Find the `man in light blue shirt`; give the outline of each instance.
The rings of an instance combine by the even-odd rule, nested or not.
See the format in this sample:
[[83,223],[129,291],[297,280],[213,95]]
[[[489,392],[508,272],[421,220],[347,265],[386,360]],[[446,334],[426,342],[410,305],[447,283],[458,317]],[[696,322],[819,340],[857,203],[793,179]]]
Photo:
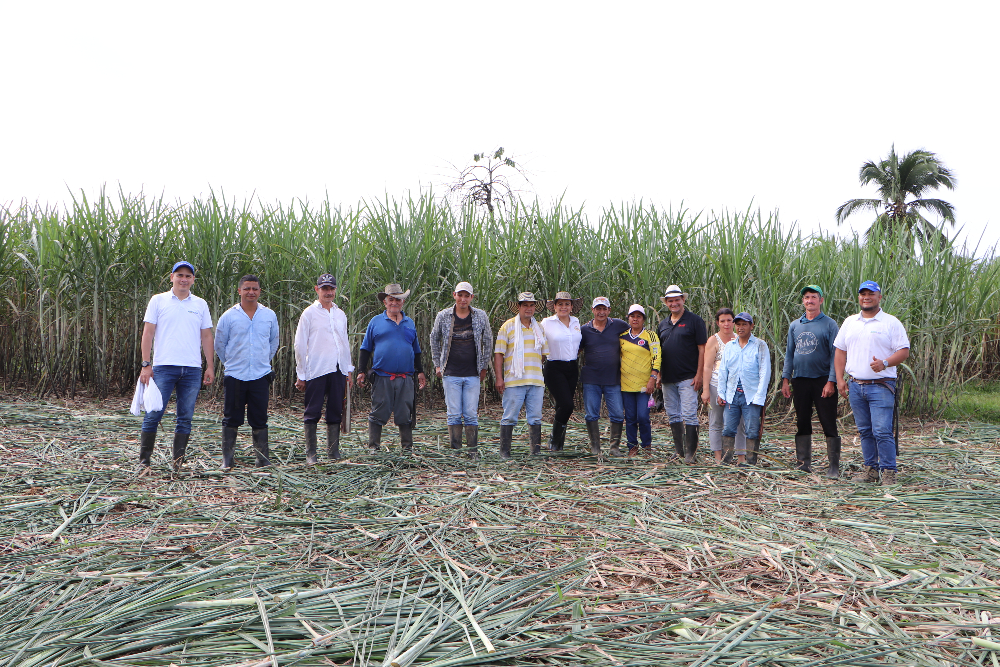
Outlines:
[[771,375],[771,365],[769,349],[766,343],[752,335],[753,319],[749,313],[741,312],[734,319],[734,325],[737,336],[724,347],[718,378],[719,405],[727,406],[723,434],[723,455],[725,460],[734,449],[737,429],[742,418],[746,436],[746,452],[736,452],[739,465],[756,464],[759,451],[761,412],[765,402]]
[[235,445],[238,427],[248,420],[251,427],[257,468],[270,465],[267,420],[270,381],[272,372],[271,361],[278,347],[279,328],[275,312],[258,302],[261,291],[260,282],[257,276],[248,275],[241,277],[238,288],[240,302],[223,313],[218,322],[214,349],[224,366],[224,396],[222,445],[223,457],[222,469],[228,472],[234,465]]

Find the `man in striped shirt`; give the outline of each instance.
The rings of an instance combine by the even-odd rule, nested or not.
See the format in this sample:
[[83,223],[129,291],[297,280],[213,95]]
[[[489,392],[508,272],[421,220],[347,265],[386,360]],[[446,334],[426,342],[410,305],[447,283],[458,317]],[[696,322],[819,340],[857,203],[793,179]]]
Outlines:
[[512,435],[523,405],[529,428],[529,437],[532,454],[539,454],[541,442],[541,416],[544,392],[542,357],[550,352],[541,325],[533,317],[537,308],[542,306],[543,302],[536,300],[532,292],[523,292],[518,295],[517,302],[509,302],[509,307],[516,315],[504,323],[499,329],[494,350],[494,366],[497,390],[502,394],[503,412],[500,429],[500,456],[504,459],[510,459]]

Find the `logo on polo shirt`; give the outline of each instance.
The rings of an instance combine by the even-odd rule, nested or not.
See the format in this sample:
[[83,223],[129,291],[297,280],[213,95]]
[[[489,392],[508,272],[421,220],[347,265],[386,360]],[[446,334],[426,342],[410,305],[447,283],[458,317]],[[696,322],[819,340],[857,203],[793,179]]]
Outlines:
[[641,346],[645,346],[646,345],[646,341],[644,339],[640,339],[636,342]]
[[681,323],[676,326],[681,327],[685,327],[686,325],[687,324]]

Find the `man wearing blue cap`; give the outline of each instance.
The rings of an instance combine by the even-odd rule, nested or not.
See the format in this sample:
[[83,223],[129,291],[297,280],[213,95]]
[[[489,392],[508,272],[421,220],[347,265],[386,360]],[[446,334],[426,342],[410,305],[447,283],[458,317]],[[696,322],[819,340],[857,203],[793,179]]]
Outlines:
[[782,392],[786,399],[792,397],[797,419],[797,429],[795,437],[796,459],[800,470],[811,472],[812,436],[812,413],[814,405],[826,438],[829,463],[827,477],[834,479],[839,477],[839,464],[841,444],[837,426],[837,394],[833,343],[838,332],[837,323],[821,311],[824,298],[822,288],[817,285],[806,285],[800,292],[805,312],[802,317],[789,323],[782,380]]
[[752,335],[754,320],[748,312],[740,312],[734,319],[734,326],[737,336],[724,347],[718,378],[718,405],[726,406],[724,427],[722,436],[724,460],[729,459],[735,447],[735,438],[739,424],[742,418],[746,436],[746,452],[736,451],[739,466],[756,465],[759,449],[762,409],[765,403],[771,375],[770,353],[766,342]]
[[[157,429],[171,394],[176,390],[176,423],[172,449],[172,458],[175,471],[183,464],[191,429],[191,423],[198,392],[201,384],[210,385],[214,380],[214,344],[210,311],[205,300],[192,294],[190,290],[195,280],[195,270],[191,262],[179,261],[173,266],[170,278],[173,289],[151,297],[145,312],[141,343],[141,369],[139,380],[146,385],[153,378],[164,399],[164,410],[145,413],[140,438],[139,459],[140,465],[148,468],[155,441]],[[202,375],[202,350],[207,361],[205,371]]]
[[[862,471],[853,477],[853,482],[878,483],[880,478],[883,485],[897,484],[896,445],[893,434],[893,427],[897,373],[895,367],[908,358],[910,345],[905,329],[897,318],[881,310],[880,305],[882,294],[879,284],[869,280],[859,285],[860,314],[849,316],[843,323],[835,340],[835,370],[839,394],[849,399],[859,433],[864,463]],[[845,380],[845,370],[850,380]]]

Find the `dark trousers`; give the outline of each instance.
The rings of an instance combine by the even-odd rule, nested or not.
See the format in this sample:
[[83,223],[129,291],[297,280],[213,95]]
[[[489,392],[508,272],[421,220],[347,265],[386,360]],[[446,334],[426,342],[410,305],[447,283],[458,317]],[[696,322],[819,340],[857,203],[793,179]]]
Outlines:
[[554,422],[566,424],[575,409],[575,403],[574,399],[578,380],[578,368],[577,361],[564,361],[550,360],[545,363],[543,372],[544,380],[546,386],[555,403]]
[[793,393],[792,397],[797,420],[797,436],[807,436],[812,435],[812,408],[815,404],[817,416],[826,437],[838,437],[837,416],[837,392],[827,398],[822,398],[822,391],[828,381],[828,377],[810,378],[791,378]]
[[268,425],[269,383],[269,377],[265,376],[256,380],[244,381],[225,375],[223,382],[224,391],[223,426],[237,428],[244,424],[244,416],[252,429],[264,428]]
[[392,379],[371,372],[368,377],[371,388],[371,409],[369,415],[369,422],[382,426],[386,424],[392,415],[397,426],[405,426],[410,424],[414,402],[414,380],[412,375],[402,376]]
[[317,424],[323,411],[324,400],[326,400],[326,423],[330,424],[341,423],[346,394],[347,376],[338,370],[306,381],[304,396],[304,423],[311,424]]

